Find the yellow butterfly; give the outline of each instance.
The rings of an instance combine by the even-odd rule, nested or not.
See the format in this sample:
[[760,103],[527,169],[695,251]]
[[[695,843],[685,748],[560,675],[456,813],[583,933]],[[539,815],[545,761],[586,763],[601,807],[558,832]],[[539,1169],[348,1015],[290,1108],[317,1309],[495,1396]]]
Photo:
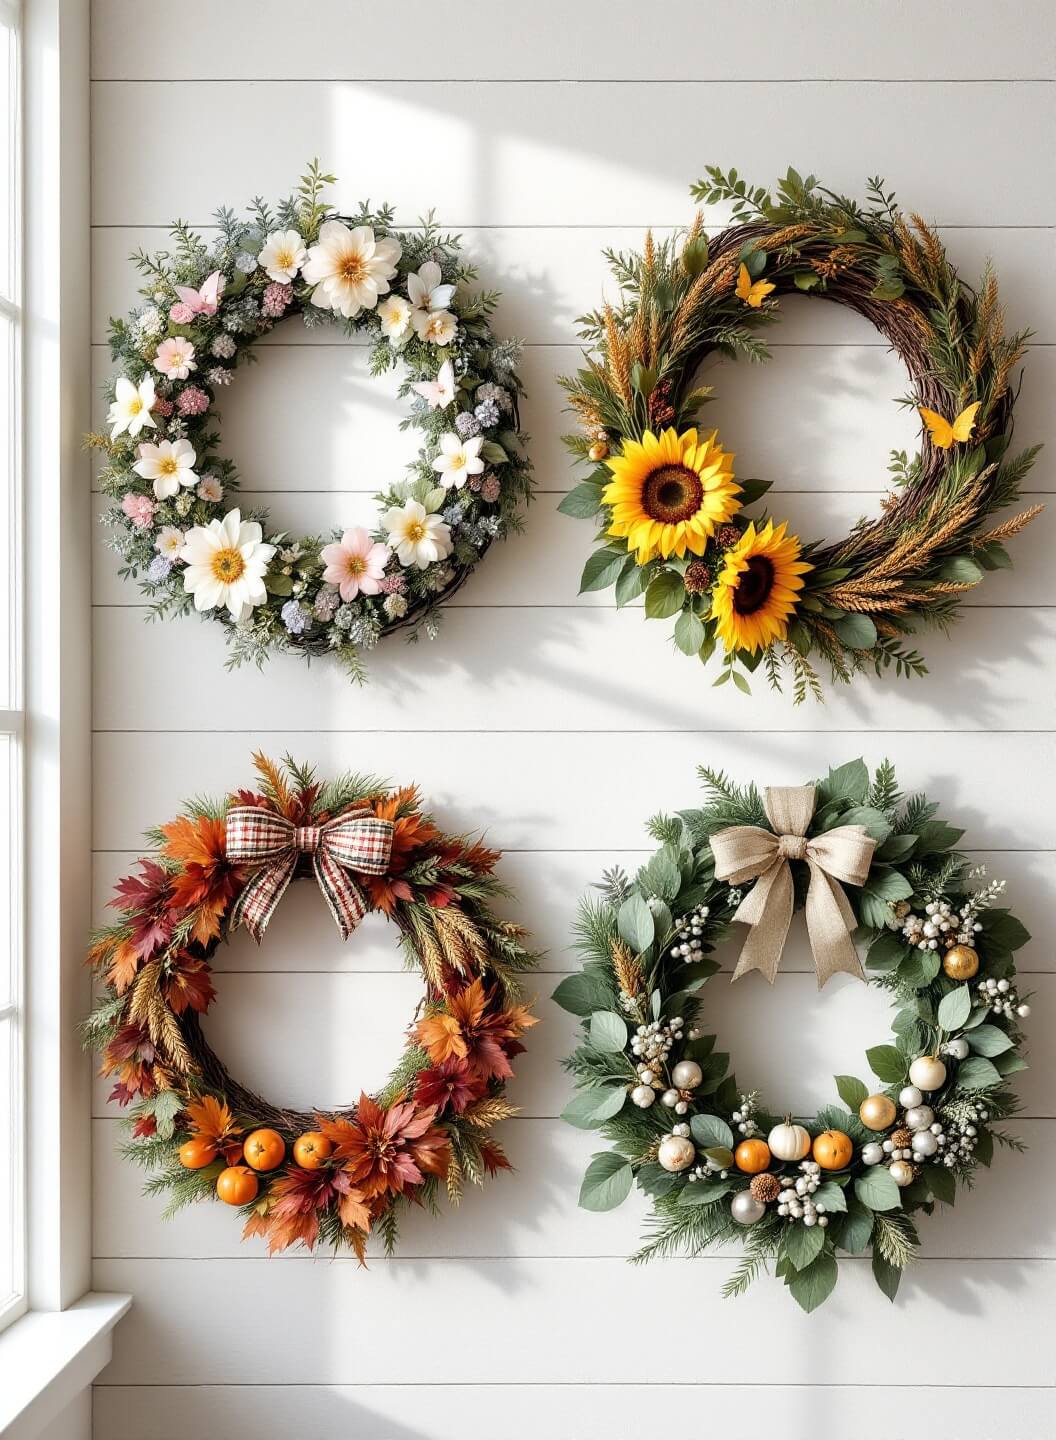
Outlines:
[[974,428],[976,414],[983,402],[976,402],[963,409],[951,423],[941,415],[925,407],[918,407],[920,413],[934,445],[939,448],[948,449],[956,442],[966,442],[970,437]]
[[740,264],[735,294],[752,308],[759,308],[766,296],[776,289],[775,285],[764,280],[758,280],[753,283],[746,264]]

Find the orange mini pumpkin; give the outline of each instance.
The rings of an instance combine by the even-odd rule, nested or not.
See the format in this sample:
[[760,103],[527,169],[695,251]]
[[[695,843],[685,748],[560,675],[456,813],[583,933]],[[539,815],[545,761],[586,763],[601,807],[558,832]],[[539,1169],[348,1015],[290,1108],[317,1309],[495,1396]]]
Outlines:
[[243,1148],[245,1160],[255,1171],[269,1171],[275,1169],[285,1157],[286,1147],[281,1135],[273,1129],[265,1128],[253,1131],[247,1138]]
[[853,1154],[853,1143],[848,1135],[838,1130],[826,1130],[816,1137],[813,1143],[812,1151],[814,1160],[825,1170],[841,1170],[849,1164]]
[[765,1141],[753,1138],[744,1140],[737,1145],[734,1157],[737,1168],[743,1172],[754,1175],[766,1170],[771,1161],[771,1151]]
[[179,1149],[178,1156],[181,1165],[192,1170],[202,1169],[210,1164],[217,1158],[218,1150],[214,1141],[203,1137],[196,1137],[185,1142]]
[[333,1151],[333,1144],[321,1131],[303,1133],[295,1142],[293,1148],[293,1156],[297,1165],[306,1170],[318,1170]]
[[259,1189],[259,1183],[255,1174],[245,1166],[232,1166],[224,1169],[217,1178],[216,1191],[219,1198],[225,1203],[232,1206],[241,1206],[251,1203],[257,1196]]

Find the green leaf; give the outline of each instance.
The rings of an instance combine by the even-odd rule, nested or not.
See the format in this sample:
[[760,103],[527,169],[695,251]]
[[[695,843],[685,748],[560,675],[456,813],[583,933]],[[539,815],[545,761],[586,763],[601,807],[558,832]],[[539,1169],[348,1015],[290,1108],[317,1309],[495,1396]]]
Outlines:
[[292,596],[293,582],[292,576],[280,574],[266,574],[265,579],[265,586],[268,593],[277,596]]
[[635,564],[622,572],[615,585],[615,595],[617,608],[621,608],[637,598],[645,588],[647,572],[640,566]]
[[1030,932],[1007,910],[991,910],[982,914],[981,921],[983,928],[981,933],[986,946],[1003,952],[1012,953],[1020,948],[1030,940]]
[[681,610],[686,598],[686,594],[682,577],[677,572],[665,570],[649,583],[644,600],[646,617],[652,619],[668,618]]
[[826,1300],[836,1285],[838,1274],[837,1262],[831,1253],[823,1251],[806,1269],[794,1271],[788,1278],[788,1287],[794,1298],[803,1310],[810,1313]]
[[606,1086],[594,1085],[578,1091],[559,1117],[576,1128],[587,1130],[595,1128],[618,1113],[622,1109],[627,1097],[627,1091],[621,1086]]
[[867,1247],[871,1238],[874,1221],[872,1211],[852,1196],[847,1202],[847,1217],[840,1230],[839,1243],[842,1248],[853,1254],[861,1254]]
[[582,574],[579,592],[580,594],[603,589],[616,582],[629,558],[626,554],[615,554],[606,548],[593,553],[587,560]]
[[686,274],[693,279],[707,267],[709,253],[707,236],[699,235],[690,240],[684,245],[681,255],[681,262]]
[[889,1300],[894,1301],[899,1285],[901,1277],[901,1271],[884,1259],[878,1250],[874,1247],[871,1259],[872,1273],[878,1286]]
[[870,1168],[854,1181],[854,1191],[857,1198],[863,1205],[874,1211],[886,1211],[900,1208],[901,1202],[899,1188],[884,1165],[878,1165]]
[[908,1060],[895,1046],[881,1045],[867,1049],[866,1057],[872,1071],[882,1081],[889,1084],[901,1083],[905,1078],[908,1067]]
[[808,1227],[799,1222],[789,1223],[783,1232],[783,1251],[797,1271],[802,1271],[813,1262],[824,1248],[826,1239],[825,1230],[817,1226]]
[[879,846],[891,835],[891,825],[882,812],[871,806],[855,806],[840,814],[833,814],[830,824],[826,824],[826,830],[839,825],[860,825],[866,832]]
[[643,891],[666,900],[672,900],[678,895],[682,882],[681,871],[678,860],[678,848],[673,845],[666,845],[658,851],[638,873],[637,881]]
[[655,934],[655,927],[653,917],[646,902],[641,895],[631,894],[623,903],[618,913],[617,924],[620,935],[636,954],[642,953],[652,944]]
[[720,1180],[715,1182],[695,1182],[691,1184],[687,1184],[679,1199],[680,1206],[687,1207],[711,1205],[721,1198],[733,1188],[732,1182],[728,1180],[724,1181]]
[[833,623],[833,628],[842,643],[846,648],[857,651],[868,651],[873,649],[877,641],[877,633],[875,624],[868,616],[861,614],[851,614]]
[[953,1206],[956,1195],[956,1181],[953,1172],[941,1164],[929,1164],[923,1168],[923,1177],[932,1196],[944,1204]]
[[896,968],[905,957],[907,948],[906,943],[898,933],[886,930],[870,945],[867,955],[866,964],[869,969],[885,972]]
[[880,300],[894,300],[900,298],[904,292],[904,283],[899,279],[893,278],[884,280],[876,285],[870,293],[870,298]]
[[628,1039],[627,1024],[623,1017],[612,1011],[598,1011],[591,1015],[589,1027],[589,1042],[595,1049],[607,1053],[615,1053],[623,1051],[626,1047]]
[[731,1148],[723,1146],[709,1146],[702,1151],[708,1161],[714,1166],[721,1170],[728,1170],[734,1166],[734,1154]]
[[158,1092],[150,1107],[156,1121],[156,1132],[161,1139],[171,1139],[175,1129],[175,1120],[183,1104],[178,1091],[170,1089]]
[[676,622],[674,630],[674,638],[677,648],[687,655],[696,655],[705,638],[705,625],[691,610],[683,610]]
[[983,577],[984,572],[981,566],[971,557],[963,555],[949,557],[938,570],[938,576],[941,580],[967,584],[974,584],[979,582]]
[[602,487],[590,481],[584,481],[575,486],[562,500],[557,508],[559,512],[577,518],[587,518],[596,514],[601,507],[602,495]]
[[865,803],[869,788],[870,779],[869,771],[863,759],[858,758],[829,771],[827,777],[819,781],[817,787],[817,798],[818,808],[834,800],[846,800],[860,804]]
[[897,865],[910,857],[917,843],[917,836],[913,834],[890,834],[874,854],[877,862]]
[[487,464],[500,466],[508,462],[509,457],[505,449],[494,441],[486,440],[483,445],[480,452],[481,456]]
[[1002,1078],[1001,1073],[990,1060],[981,1055],[973,1055],[959,1065],[956,1075],[957,1087],[963,1090],[981,1090],[990,1088],[999,1084]]
[[968,1017],[972,1007],[971,993],[967,985],[961,985],[944,995],[938,1006],[936,1019],[939,1026],[948,1033],[958,1030]]
[[728,1124],[717,1116],[706,1114],[696,1114],[690,1120],[691,1135],[699,1148],[706,1148],[716,1146],[732,1149],[734,1145],[734,1135]]
[[896,902],[913,894],[913,886],[899,871],[885,867],[877,867],[872,870],[862,891],[889,902]]
[[864,1082],[852,1076],[846,1075],[836,1075],[835,1081],[840,1097],[851,1111],[857,1112],[862,1102],[870,1093]]
[[820,282],[820,277],[816,272],[808,270],[809,271],[797,271],[793,273],[793,278],[796,288],[802,291],[809,291],[816,287]]
[[552,1000],[569,1013],[585,1017],[596,1010],[606,1009],[614,999],[613,987],[605,982],[601,976],[586,970],[568,976],[560,982],[553,992]]
[[847,1211],[847,1201],[842,1187],[834,1181],[826,1181],[818,1187],[813,1196],[815,1204],[825,1204],[826,1213],[842,1213]]
[[1000,1055],[1011,1049],[1014,1043],[1009,1035],[996,1025],[985,1023],[967,1032],[967,1040],[972,1052],[992,1058]]
[[610,1152],[595,1154],[590,1162],[580,1190],[579,1206],[589,1211],[600,1212],[611,1210],[623,1202],[629,1193],[633,1182],[633,1170],[628,1160],[621,1156]]

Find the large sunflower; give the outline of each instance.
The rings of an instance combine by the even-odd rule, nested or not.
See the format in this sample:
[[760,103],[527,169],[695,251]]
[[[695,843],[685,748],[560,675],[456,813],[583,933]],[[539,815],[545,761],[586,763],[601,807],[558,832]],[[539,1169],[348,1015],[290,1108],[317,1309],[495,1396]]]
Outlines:
[[802,547],[798,537],[786,534],[787,521],[775,528],[772,521],[758,531],[752,522],[736,546],[727,552],[713,593],[712,614],[717,621],[717,632],[727,651],[742,650],[753,653],[786,636],[789,620],[796,608],[798,593],[804,586],[802,576],[814,567],[800,560]]
[[737,497],[741,488],[733,481],[733,455],[723,451],[716,442],[717,430],[701,436],[693,428],[679,435],[669,427],[658,435],[646,430],[641,442],[625,439],[621,455],[606,462],[613,476],[603,492],[603,502],[613,510],[609,535],[626,538],[628,548],[637,551],[637,563],[642,566],[655,557],[684,556],[687,551],[702,555],[713,532],[741,507]]

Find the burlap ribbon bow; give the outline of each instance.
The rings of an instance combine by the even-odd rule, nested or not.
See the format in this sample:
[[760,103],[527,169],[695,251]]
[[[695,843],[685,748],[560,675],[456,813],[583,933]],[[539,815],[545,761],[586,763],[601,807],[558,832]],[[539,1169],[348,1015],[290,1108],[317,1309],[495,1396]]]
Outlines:
[[297,827],[281,815],[254,805],[230,808],[226,817],[226,856],[231,862],[258,866],[241,892],[232,913],[232,927],[242,924],[259,943],[280,900],[294,874],[300,854],[311,854],[314,876],[345,940],[370,908],[368,902],[348,871],[377,875],[384,873],[389,863],[394,825],[364,808],[348,811],[320,825]]
[[814,957],[819,990],[837,970],[866,979],[851,936],[857,921],[840,882],[861,886],[868,877],[875,842],[860,825],[843,825],[807,839],[806,834],[815,809],[815,787],[767,787],[763,803],[772,831],[753,826],[734,826],[711,836],[716,878],[738,887],[753,879],[757,882],[740,903],[733,919],[751,927],[742,949],[733,980],[756,968],[773,984],[793,914],[794,894],[790,860],[802,860],[809,866],[810,880],[805,906],[806,925]]

